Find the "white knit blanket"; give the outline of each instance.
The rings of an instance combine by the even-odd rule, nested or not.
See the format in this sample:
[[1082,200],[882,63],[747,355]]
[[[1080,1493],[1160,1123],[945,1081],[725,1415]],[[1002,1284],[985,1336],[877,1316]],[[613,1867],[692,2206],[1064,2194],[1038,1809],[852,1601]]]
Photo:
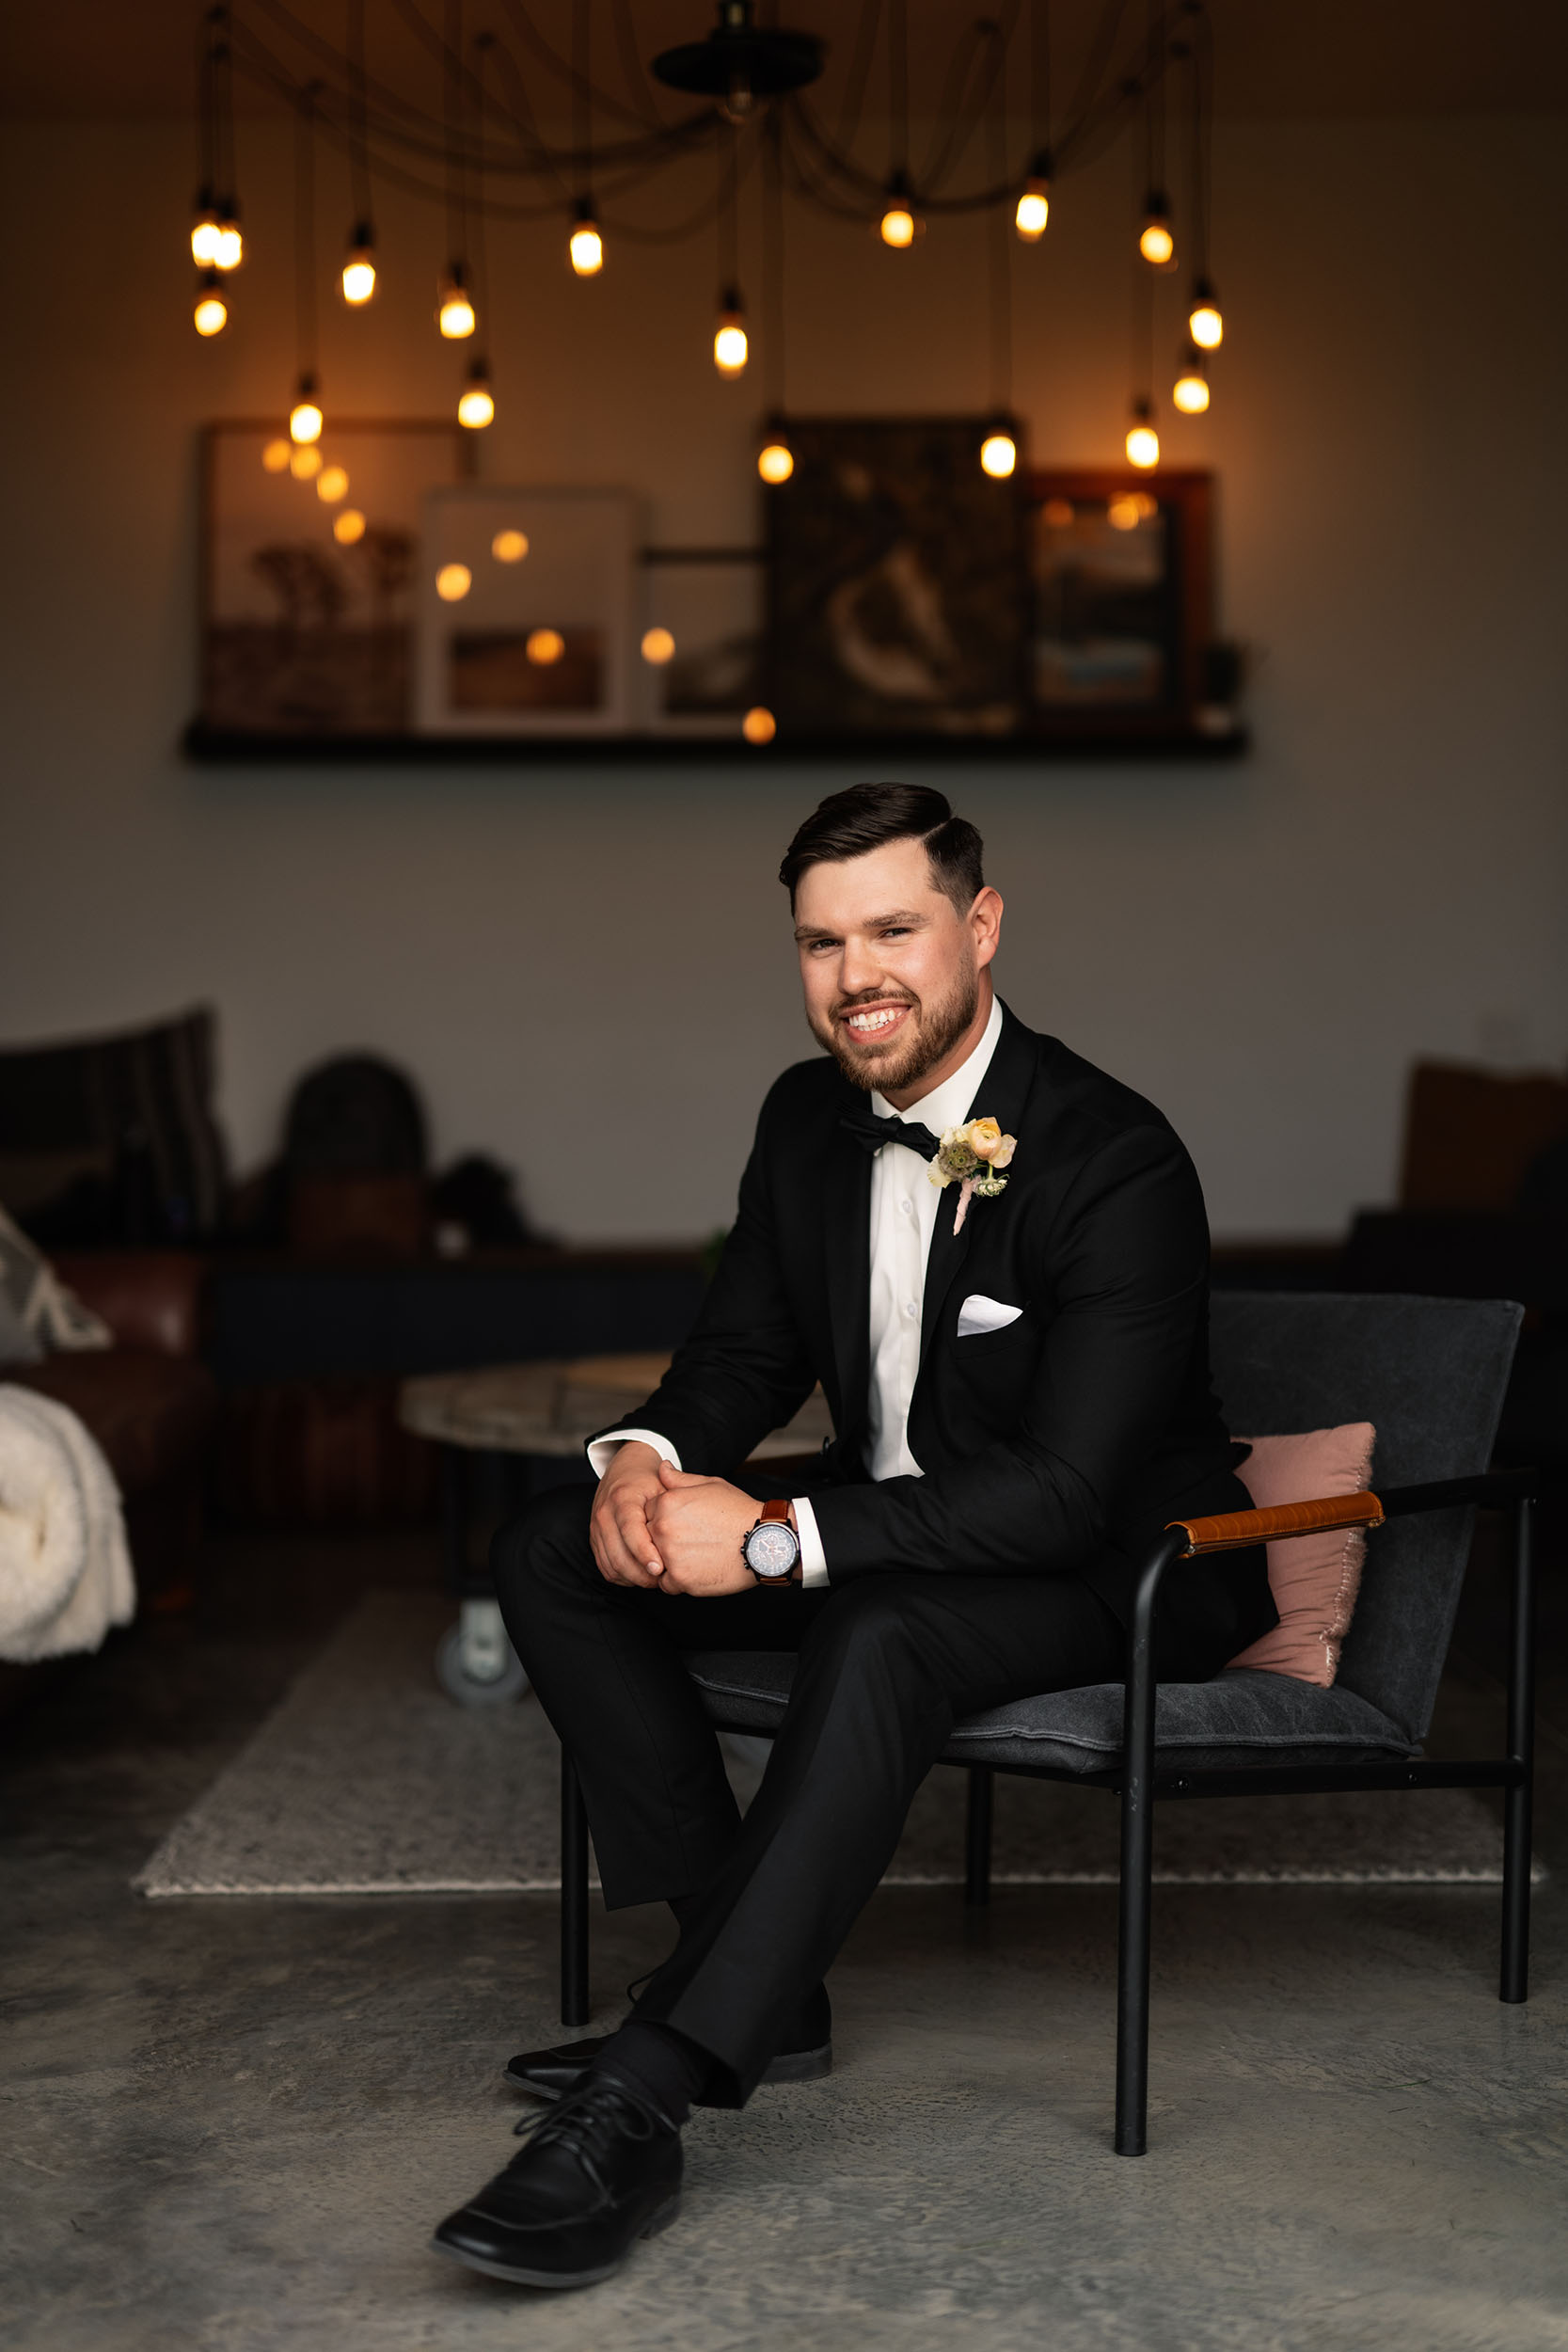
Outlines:
[[0,1383],[0,1659],[24,1662],[100,1646],[110,1626],[127,1623],[135,1612],[135,1587],[118,1486],[101,1450],[77,1416],[60,1404],[23,1386]]

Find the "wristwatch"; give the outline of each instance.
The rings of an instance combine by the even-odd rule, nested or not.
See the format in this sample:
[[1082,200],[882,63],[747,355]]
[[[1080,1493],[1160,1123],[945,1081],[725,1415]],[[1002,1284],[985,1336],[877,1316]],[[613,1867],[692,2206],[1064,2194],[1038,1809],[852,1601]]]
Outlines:
[[748,1532],[740,1546],[743,1561],[760,1584],[778,1585],[790,1581],[802,1553],[799,1536],[789,1523],[790,1502],[786,1500],[773,1500],[764,1504],[759,1521]]

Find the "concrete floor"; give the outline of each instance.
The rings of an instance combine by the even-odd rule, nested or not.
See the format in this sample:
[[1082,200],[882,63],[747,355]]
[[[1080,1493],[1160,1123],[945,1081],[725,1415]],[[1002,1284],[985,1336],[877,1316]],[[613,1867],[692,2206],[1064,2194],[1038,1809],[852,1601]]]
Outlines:
[[[0,2344],[65,2352],[396,2352],[417,2346],[717,2352],[781,2346],[1263,2352],[1381,2345],[1436,2352],[1568,2347],[1568,1644],[1548,1599],[1542,1853],[1556,1874],[1538,1896],[1534,1994],[1523,2010],[1495,2000],[1496,1898],[1482,1890],[1163,1889],[1157,1899],[1151,2153],[1135,2162],[1110,2153],[1115,1897],[1106,1889],[1002,1889],[988,1917],[967,1920],[956,1890],[886,1892],[867,1911],[833,1975],[839,2071],[822,2085],[761,2091],[742,2116],[701,2114],[689,2129],[686,2215],[608,2285],[562,2298],[506,2289],[430,2256],[429,2226],[504,2160],[519,2102],[496,2077],[510,2050],[554,2036],[552,1898],[139,1903],[128,1882],[160,1834],[208,1782],[365,1582],[427,1578],[432,1548],[422,1536],[372,1544],[229,1540],[215,1549],[203,1612],[194,1622],[148,1625],[43,1678],[0,1726],[5,2123],[0,2139]],[[1439,1740],[1484,1739],[1497,1701],[1496,1579],[1473,1576]],[[632,1912],[596,1924],[595,1991],[603,2017],[669,1937],[662,1915]]]

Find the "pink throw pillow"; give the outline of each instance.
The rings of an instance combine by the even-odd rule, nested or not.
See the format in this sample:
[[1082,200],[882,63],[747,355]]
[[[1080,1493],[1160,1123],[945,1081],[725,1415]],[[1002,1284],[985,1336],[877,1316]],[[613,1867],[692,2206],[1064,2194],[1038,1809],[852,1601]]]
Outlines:
[[[1291,1676],[1326,1688],[1333,1684],[1357,1597],[1365,1552],[1365,1532],[1357,1529],[1323,1533],[1267,1544],[1268,1577],[1281,1622],[1228,1663]],[[1258,1509],[1366,1491],[1370,1483],[1374,1425],[1360,1422],[1302,1434],[1237,1440],[1253,1448],[1237,1471]]]

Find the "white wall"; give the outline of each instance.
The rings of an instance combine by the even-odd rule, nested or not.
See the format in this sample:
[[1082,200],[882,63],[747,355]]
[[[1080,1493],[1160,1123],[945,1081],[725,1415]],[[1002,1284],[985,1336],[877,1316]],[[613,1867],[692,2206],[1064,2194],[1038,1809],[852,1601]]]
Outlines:
[[[1153,1094],[1195,1149],[1218,1233],[1329,1233],[1392,1185],[1402,1073],[1414,1053],[1498,1051],[1560,1063],[1568,1045],[1561,451],[1568,354],[1555,272],[1562,123],[1230,125],[1218,151],[1215,253],[1230,329],[1210,421],[1171,423],[1167,457],[1219,470],[1223,623],[1255,648],[1254,755],[1243,764],[922,769],[979,823],[1010,909],[1001,979],[1014,1008]],[[484,1146],[519,1165],[535,1213],[569,1237],[690,1236],[727,1216],[754,1104],[777,1066],[805,1051],[775,863],[799,816],[859,768],[594,768],[217,769],[184,765],[174,745],[193,702],[197,422],[279,407],[293,369],[286,143],[253,130],[242,152],[251,249],[230,336],[201,347],[188,329],[189,131],[183,125],[11,127],[5,170],[6,762],[0,1035],[19,1041],[105,1027],[211,998],[222,1012],[224,1116],[242,1165],[268,1152],[292,1077],[328,1049],[371,1045],[408,1064],[428,1094],[440,1152]],[[630,483],[645,494],[655,539],[733,542],[755,528],[748,441],[762,387],[721,388],[705,359],[714,271],[707,246],[613,250],[601,284],[570,280],[555,226],[497,235],[499,414],[483,469],[495,480]],[[987,402],[980,230],[939,227],[907,267],[847,228],[793,224],[789,404],[803,412],[980,409]],[[1124,158],[1062,187],[1045,247],[1021,257],[1018,395],[1038,457],[1114,462],[1126,398]],[[364,319],[327,307],[323,355],[326,402],[356,414],[444,413],[456,372],[429,325],[438,220],[384,207],[385,295]],[[648,1139],[639,1163],[596,1145],[610,1105]],[[348,202],[323,188],[324,247]]]

